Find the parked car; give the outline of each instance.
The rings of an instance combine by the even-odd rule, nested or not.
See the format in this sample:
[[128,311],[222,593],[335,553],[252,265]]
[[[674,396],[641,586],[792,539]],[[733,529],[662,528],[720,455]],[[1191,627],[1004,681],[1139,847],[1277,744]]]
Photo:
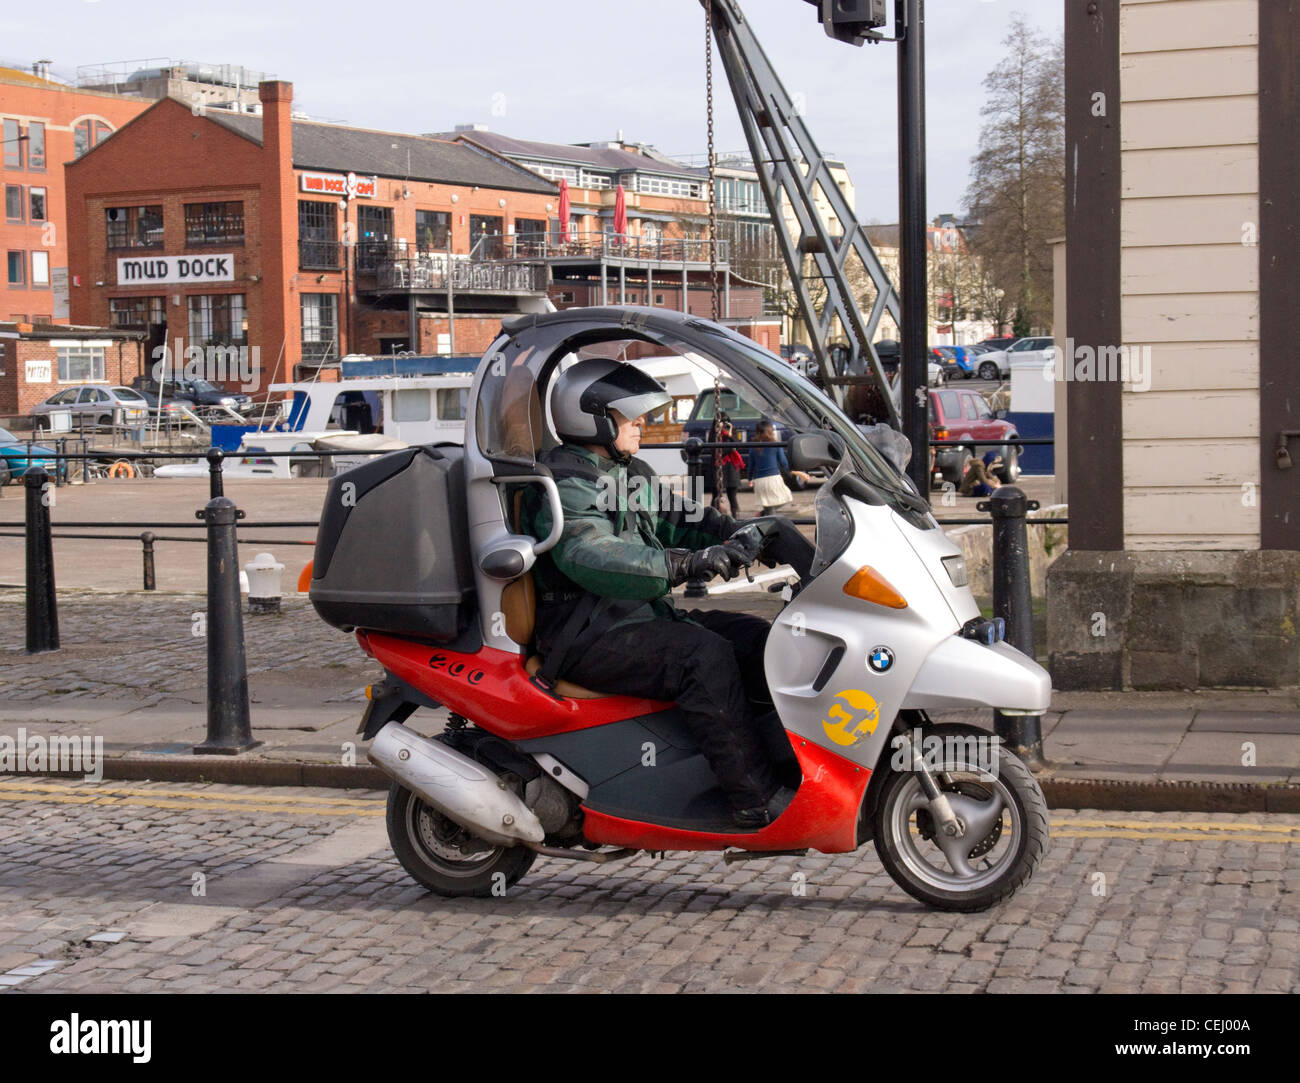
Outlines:
[[22,477],[31,467],[39,466],[52,476],[60,472],[65,478],[67,474],[67,462],[45,457],[55,455],[54,449],[38,444],[29,444],[7,429],[0,428],[0,486]]
[[935,441],[970,440],[968,445],[935,448],[935,469],[947,481],[959,486],[970,460],[990,450],[998,451],[1004,464],[998,473],[1001,480],[1013,483],[1019,476],[1018,449],[1010,441],[1018,435],[1014,426],[994,413],[978,391],[964,389],[942,389],[929,392],[929,418],[930,438]]
[[191,400],[169,394],[160,399],[157,393],[144,389],[135,389],[138,393],[148,404],[151,416],[156,416],[161,408],[164,417],[173,414],[178,414],[183,410],[192,410],[195,404]]
[[164,387],[150,376],[136,377],[132,385],[137,391],[150,392],[157,396],[161,391],[164,400],[175,397],[182,397],[197,405],[204,406],[224,406],[243,411],[251,405],[251,396],[245,393],[228,391],[202,379],[168,381]]
[[979,359],[979,376],[984,379],[996,379],[1009,376],[1011,361],[1016,358],[1027,358],[1039,357],[1045,360],[1051,360],[1054,354],[1054,339],[1050,337],[1026,337],[1014,341],[1007,349],[990,351]]
[[74,417],[74,424],[80,421],[81,426],[110,426],[117,423],[143,422],[149,415],[149,404],[137,391],[127,387],[86,384],[66,388],[52,395],[30,411],[36,429],[52,429],[49,414],[60,411],[70,411]]
[[951,378],[959,377],[969,379],[975,375],[973,360],[966,347],[954,345],[947,345],[934,348],[952,361],[954,368],[950,374]]

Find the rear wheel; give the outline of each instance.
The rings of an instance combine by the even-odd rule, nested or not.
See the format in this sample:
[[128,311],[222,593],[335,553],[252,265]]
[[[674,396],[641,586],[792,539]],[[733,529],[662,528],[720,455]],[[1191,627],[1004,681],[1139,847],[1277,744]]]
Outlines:
[[938,909],[967,912],[984,910],[1010,897],[1029,879],[1045,853],[1049,839],[1047,806],[1039,785],[1022,760],[992,741],[992,735],[975,727],[947,724],[925,728],[921,747],[927,765],[965,829],[962,835],[952,839],[937,829],[917,772],[897,771],[885,779],[873,818],[874,844],[888,874],[910,895]]
[[434,893],[449,897],[502,895],[525,875],[535,859],[535,852],[523,846],[497,846],[477,838],[428,805],[417,795],[396,782],[391,786],[387,806],[387,828],[391,845],[402,866],[415,880]]

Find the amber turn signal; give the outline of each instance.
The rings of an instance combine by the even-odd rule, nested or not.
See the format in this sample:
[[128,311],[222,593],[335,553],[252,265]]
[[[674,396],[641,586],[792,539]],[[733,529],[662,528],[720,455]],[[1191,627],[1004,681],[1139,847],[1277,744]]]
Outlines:
[[891,608],[898,609],[906,608],[908,603],[896,589],[878,572],[867,565],[857,571],[843,587],[845,593],[872,603]]

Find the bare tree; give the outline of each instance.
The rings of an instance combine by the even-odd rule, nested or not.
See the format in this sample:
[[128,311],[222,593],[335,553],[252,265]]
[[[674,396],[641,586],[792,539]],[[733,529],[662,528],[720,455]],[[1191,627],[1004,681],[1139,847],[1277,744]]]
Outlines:
[[[983,80],[986,92],[979,152],[972,160],[967,202],[980,224],[974,246],[986,269],[990,288],[1002,292],[1018,332],[1049,326],[1052,314],[1052,259],[1047,240],[1064,232],[1064,105],[1063,42],[1048,40],[1016,12],[1004,42],[1008,54]],[[993,306],[985,300],[986,315],[992,315]]]

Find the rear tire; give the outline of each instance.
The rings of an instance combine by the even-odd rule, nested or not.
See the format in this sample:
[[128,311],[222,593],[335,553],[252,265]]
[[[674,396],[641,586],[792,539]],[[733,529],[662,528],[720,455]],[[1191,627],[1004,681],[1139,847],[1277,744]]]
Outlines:
[[941,474],[944,481],[952,483],[956,487],[960,487],[967,468],[973,456],[970,450],[966,448],[961,448],[955,463],[941,469]]
[[884,780],[873,816],[874,843],[880,860],[895,882],[914,898],[938,909],[963,912],[983,911],[1009,898],[1030,878],[1046,851],[1050,838],[1046,801],[1036,780],[1020,759],[999,745],[993,773],[971,758],[965,739],[973,736],[988,740],[992,735],[975,727],[956,724],[926,726],[921,741],[934,736],[942,739],[942,751],[933,767],[929,755],[925,760],[944,791],[955,797],[953,811],[978,813],[984,805],[997,816],[979,838],[963,839],[963,858],[968,868],[961,872],[945,856],[937,843],[918,775],[910,771],[895,771]]
[[[406,788],[395,782],[390,787],[386,820],[390,843],[402,867],[418,882],[432,892],[445,897],[485,897],[503,894],[526,874],[536,857],[535,852],[524,846],[491,846],[473,838]],[[465,854],[461,847],[484,847]]]

